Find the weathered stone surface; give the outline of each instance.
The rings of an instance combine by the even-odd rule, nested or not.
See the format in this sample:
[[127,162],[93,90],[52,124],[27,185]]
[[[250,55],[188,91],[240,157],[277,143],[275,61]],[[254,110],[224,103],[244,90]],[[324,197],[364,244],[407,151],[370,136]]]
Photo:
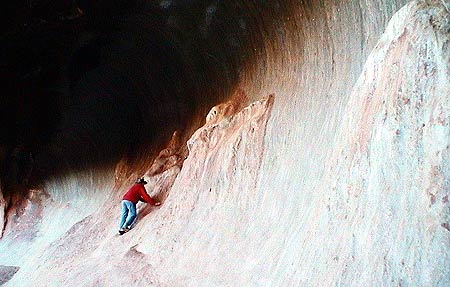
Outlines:
[[20,268],[15,266],[6,266],[0,265],[0,285],[2,285],[11,279],[14,275]]
[[[131,170],[124,160],[111,169],[86,171],[52,179],[43,188],[48,195],[40,204],[44,207],[35,228],[39,236],[25,237],[22,245],[7,235],[0,243],[0,264],[21,266],[19,270],[5,286],[376,286],[450,286],[449,182],[450,142],[450,55],[449,6],[446,1],[413,1],[397,12],[380,38],[385,22],[402,1],[376,2],[346,1],[325,3],[312,9],[301,5],[275,25],[276,38],[269,38],[256,63],[256,69],[242,70],[239,86],[254,103],[243,109],[232,99],[212,109],[204,126],[197,130],[186,144],[174,134],[170,143],[147,165],[138,165],[145,171]],[[135,228],[123,236],[116,235],[121,196],[130,183],[142,174],[149,182],[148,189],[164,203],[157,208],[139,204],[139,217]],[[273,93],[270,97],[257,101],[259,97]],[[26,216],[17,218],[26,223]]]
[[[336,150],[327,173],[332,176],[330,189],[325,192],[329,199],[317,204],[328,217],[324,226],[313,233],[314,238],[327,229],[332,230],[340,247],[330,248],[330,254],[335,253],[338,258],[328,268],[330,284],[338,277],[342,284],[356,286],[370,282],[369,285],[444,286],[450,284],[450,251],[444,246],[450,246],[450,234],[440,225],[449,219],[449,206],[443,200],[448,194],[450,138],[449,113],[450,78],[449,13],[438,1],[432,5],[419,2],[412,2],[398,13],[390,23],[385,33],[371,54],[346,106],[341,130],[333,146]],[[379,268],[380,272],[373,272],[373,268]],[[360,266],[370,266],[371,271]]]

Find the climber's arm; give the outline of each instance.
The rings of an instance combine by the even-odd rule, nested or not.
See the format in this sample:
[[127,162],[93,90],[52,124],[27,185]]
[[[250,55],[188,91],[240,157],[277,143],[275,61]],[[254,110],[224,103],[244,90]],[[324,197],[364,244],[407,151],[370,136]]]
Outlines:
[[142,186],[141,191],[140,189],[141,197],[143,200],[143,201],[155,206],[159,206],[160,204],[160,202],[157,202],[148,195],[145,189],[146,188]]

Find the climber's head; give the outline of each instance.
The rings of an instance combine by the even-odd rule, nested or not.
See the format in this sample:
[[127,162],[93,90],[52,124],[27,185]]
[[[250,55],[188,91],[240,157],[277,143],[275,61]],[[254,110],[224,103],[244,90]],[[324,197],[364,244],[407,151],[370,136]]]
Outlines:
[[139,184],[145,184],[143,185],[147,184],[147,180],[146,182],[145,180],[142,176],[142,178],[140,178],[135,182]]

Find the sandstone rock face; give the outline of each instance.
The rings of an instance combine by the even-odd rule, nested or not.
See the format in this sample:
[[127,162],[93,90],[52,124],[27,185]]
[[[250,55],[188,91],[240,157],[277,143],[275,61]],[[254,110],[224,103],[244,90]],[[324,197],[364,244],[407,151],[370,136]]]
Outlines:
[[10,280],[15,273],[16,273],[19,268],[18,267],[10,266],[0,266],[0,284],[6,283],[6,282]]
[[[327,270],[332,278],[339,277],[342,284],[357,286],[371,281],[371,285],[444,286],[450,283],[450,274],[447,267],[450,263],[449,232],[445,227],[449,219],[448,193],[448,158],[450,150],[448,115],[450,90],[449,79],[450,72],[449,19],[449,14],[443,5],[429,6],[423,3],[411,3],[400,11],[390,23],[386,31],[371,54],[359,79],[354,88],[344,111],[343,123],[333,145],[336,149],[329,164],[330,168],[327,173],[333,175],[322,199],[316,202],[314,213],[321,214],[325,224],[311,231],[313,238],[319,238],[328,233],[336,238],[340,245],[325,247],[332,254],[336,254]],[[374,266],[374,262],[380,272],[361,268],[361,266]],[[323,259],[323,265],[329,258],[318,257],[312,265]],[[330,279],[329,284],[336,280]]]
[[[252,103],[246,106],[232,98],[212,108],[203,127],[196,130],[186,143],[176,131],[165,148],[159,152],[143,170],[132,169],[125,159],[113,166],[59,176],[49,180],[42,189],[33,191],[5,215],[16,225],[7,228],[0,242],[0,265],[9,266],[8,274],[15,273],[4,286],[388,286],[450,286],[450,210],[449,206],[450,158],[450,5],[445,1],[413,1],[399,10],[385,27],[384,23],[402,3],[393,1],[370,3],[350,1],[345,3],[328,3],[315,9],[300,5],[274,27],[278,38],[269,40],[261,51],[255,69],[241,71],[239,87]],[[162,201],[160,208],[139,204],[139,215],[134,228],[123,236],[116,235],[122,194],[137,177],[143,175],[148,181],[147,190]],[[216,10],[208,6],[208,17],[212,17]],[[163,1],[164,7],[172,5],[172,1]]]

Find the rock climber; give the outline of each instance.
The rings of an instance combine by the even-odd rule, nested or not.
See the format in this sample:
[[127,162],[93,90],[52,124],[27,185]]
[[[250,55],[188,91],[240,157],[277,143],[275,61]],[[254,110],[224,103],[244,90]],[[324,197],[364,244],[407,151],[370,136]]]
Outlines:
[[122,208],[121,219],[119,229],[119,234],[121,235],[129,231],[137,215],[136,209],[136,205],[138,201],[142,201],[150,204],[154,206],[158,206],[162,203],[153,199],[148,195],[144,186],[147,182],[143,178],[139,178],[133,186],[127,191],[123,197],[121,202]]

